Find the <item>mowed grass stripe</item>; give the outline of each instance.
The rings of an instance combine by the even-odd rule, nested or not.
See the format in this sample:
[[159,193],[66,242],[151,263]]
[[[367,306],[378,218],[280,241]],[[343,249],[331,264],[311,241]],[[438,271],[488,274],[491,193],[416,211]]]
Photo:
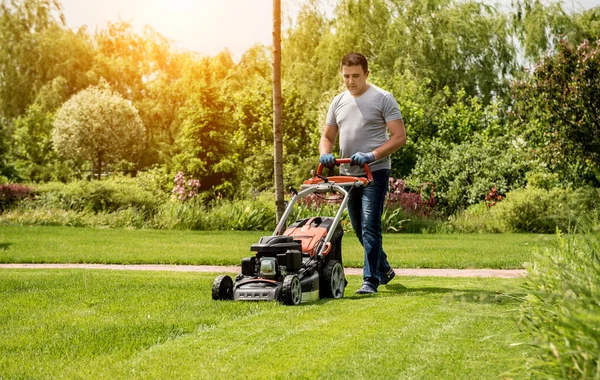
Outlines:
[[[1,226],[0,231],[0,263],[90,263],[113,264],[167,264],[200,265],[239,265],[242,258],[251,255],[250,246],[271,232],[130,230],[122,229],[96,229],[37,226]],[[531,255],[536,246],[542,248],[549,246],[555,239],[553,235],[515,234],[435,234],[385,234],[384,247],[392,266],[399,268],[485,268],[508,269],[523,268],[523,263],[531,260]],[[363,267],[363,251],[356,237],[351,234],[345,234],[342,245],[345,267]]]
[[0,372],[7,378],[206,378],[447,378],[457,379],[494,378],[505,372],[522,366],[527,356],[526,346],[510,347],[510,343],[524,339],[517,329],[519,285],[521,280],[491,279],[401,278],[372,297],[360,297],[352,294],[360,285],[360,276],[350,276],[346,298],[339,300],[323,300],[312,304],[290,307],[274,303],[216,302],[209,297],[214,274],[156,272],[115,272],[80,270],[5,270],[0,277]]

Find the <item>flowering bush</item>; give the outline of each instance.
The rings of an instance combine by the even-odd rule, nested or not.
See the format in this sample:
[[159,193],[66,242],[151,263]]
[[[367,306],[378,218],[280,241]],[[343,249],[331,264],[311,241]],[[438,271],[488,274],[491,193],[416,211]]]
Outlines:
[[14,184],[5,184],[0,186],[0,211],[5,210],[9,208],[14,204],[23,199],[27,198],[33,191],[31,188],[22,185]]
[[186,182],[184,173],[181,171],[176,174],[174,181],[175,185],[173,188],[172,193],[176,198],[178,200],[183,202],[196,197],[198,193],[200,186],[200,181],[196,179],[191,179]]
[[493,187],[488,193],[485,197],[485,203],[488,209],[489,209],[493,206],[495,206],[497,202],[502,201],[503,197],[497,193],[497,191],[496,187]]
[[390,177],[388,191],[386,201],[386,207],[394,210],[398,208],[401,208],[411,214],[423,215],[423,210],[421,206],[423,202],[421,194],[409,192],[406,192],[405,182],[403,180]]

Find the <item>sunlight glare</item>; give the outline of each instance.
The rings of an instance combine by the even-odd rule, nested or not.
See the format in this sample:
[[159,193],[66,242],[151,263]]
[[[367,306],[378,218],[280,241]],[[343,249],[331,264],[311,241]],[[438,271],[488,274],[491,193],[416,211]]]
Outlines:
[[171,13],[183,13],[191,11],[193,9],[194,1],[192,0],[154,0],[153,2],[155,7],[162,11],[167,11]]

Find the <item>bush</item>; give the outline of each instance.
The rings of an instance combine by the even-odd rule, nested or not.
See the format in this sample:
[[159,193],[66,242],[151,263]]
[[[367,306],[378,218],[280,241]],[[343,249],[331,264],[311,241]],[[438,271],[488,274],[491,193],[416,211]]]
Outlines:
[[419,184],[425,182],[431,182],[435,184],[437,208],[447,216],[480,202],[491,187],[495,187],[501,195],[515,189],[522,188],[525,183],[525,174],[528,170],[531,163],[524,159],[518,144],[507,137],[499,137],[489,138],[485,136],[475,134],[471,141],[465,141],[459,144],[448,144],[435,139],[420,147],[421,151],[418,162],[407,181],[412,187],[418,188]]
[[490,210],[506,227],[507,231],[520,232],[552,233],[557,228],[566,231],[573,231],[576,226],[587,219],[594,219],[598,217],[600,210],[600,197],[597,189],[581,189],[573,190],[557,189],[547,190],[531,187],[531,188],[515,190],[507,195],[506,201],[500,202]]
[[152,227],[166,229],[217,230],[274,230],[276,224],[275,205],[269,194],[263,193],[254,199],[239,201],[220,200],[211,205],[207,206],[196,200],[185,202],[166,202],[149,225]]
[[83,211],[95,213],[102,212],[113,212],[131,208],[146,213],[150,216],[157,212],[161,200],[156,193],[144,189],[133,181],[125,181],[121,179],[117,181],[77,181],[66,184],[58,183],[39,184],[36,188],[38,194],[33,202],[33,207],[52,207],[66,210]]
[[529,371],[544,378],[595,379],[600,378],[600,358],[598,354],[600,345],[600,245],[597,235],[559,237],[556,246],[552,249],[537,253],[534,263],[527,266],[528,272],[525,283],[525,288],[528,293],[521,307],[521,319],[520,324],[529,334],[530,342],[537,350],[535,360],[529,363]]
[[597,189],[590,188],[574,190],[558,189],[546,190],[534,187],[519,189],[507,194],[506,198],[488,209],[483,202],[471,206],[464,211],[459,212],[450,217],[448,223],[451,230],[464,233],[479,232],[494,233],[515,232],[552,233],[557,228],[566,231],[574,231],[579,224],[585,224],[592,220],[596,220],[600,214],[600,195]]
[[20,201],[29,197],[33,193],[32,189],[26,186],[17,184],[5,184],[0,186],[0,211],[4,211],[9,209],[15,205]]
[[447,225],[449,231],[464,233],[499,233],[506,232],[507,229],[505,224],[493,213],[491,211],[483,201],[481,203],[473,205],[468,208],[449,217]]

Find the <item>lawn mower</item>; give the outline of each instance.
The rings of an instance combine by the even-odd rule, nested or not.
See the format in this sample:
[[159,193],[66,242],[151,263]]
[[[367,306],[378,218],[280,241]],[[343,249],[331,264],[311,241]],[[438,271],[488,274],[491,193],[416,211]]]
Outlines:
[[[302,184],[300,192],[293,190],[292,196],[272,236],[261,237],[258,243],[252,244],[250,249],[255,256],[244,258],[241,263],[241,271],[233,281],[229,275],[220,275],[213,281],[212,296],[214,300],[263,301],[279,301],[288,305],[297,305],[303,302],[315,301],[321,298],[342,298],[347,284],[344,273],[341,244],[344,230],[340,224],[343,212],[349,200],[349,190],[353,187],[361,187],[369,185],[372,180],[372,175],[367,165],[363,166],[367,177],[339,176],[323,176],[323,165],[319,164],[316,174],[311,170],[311,177]],[[297,220],[286,228],[286,223],[297,201],[312,194],[338,193],[344,195],[335,217],[325,217],[319,216]],[[349,163],[351,159],[337,159],[336,165]]]

